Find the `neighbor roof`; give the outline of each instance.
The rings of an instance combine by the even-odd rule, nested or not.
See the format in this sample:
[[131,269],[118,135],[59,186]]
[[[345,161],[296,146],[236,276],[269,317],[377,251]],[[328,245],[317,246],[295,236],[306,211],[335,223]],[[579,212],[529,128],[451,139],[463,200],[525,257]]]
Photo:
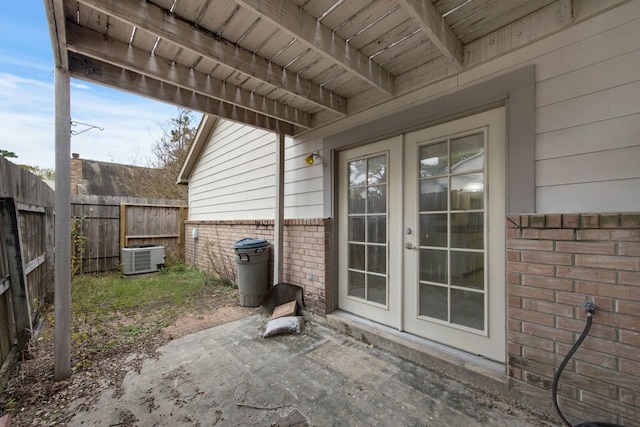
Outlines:
[[[205,113],[290,135],[294,135],[358,112],[448,77],[548,34],[521,32],[538,19],[552,18],[554,25],[547,25],[549,33],[558,30],[557,25],[569,25],[573,17],[571,0],[235,0],[45,0],[57,66],[70,70],[72,77],[110,86]],[[485,37],[500,29],[507,35],[521,30],[518,40],[505,36],[500,44],[494,40],[487,57],[474,54],[479,44],[491,45]]]

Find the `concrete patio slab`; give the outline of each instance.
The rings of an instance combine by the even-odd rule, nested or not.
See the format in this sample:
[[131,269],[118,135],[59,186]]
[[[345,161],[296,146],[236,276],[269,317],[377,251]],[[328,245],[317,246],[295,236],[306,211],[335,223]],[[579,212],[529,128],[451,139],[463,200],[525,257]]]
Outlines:
[[157,359],[146,360],[139,372],[129,371],[120,390],[104,388],[98,399],[77,402],[76,407],[81,408],[70,422],[70,426],[329,426],[549,426],[554,424],[525,409],[514,407],[415,364],[314,322],[307,322],[302,335],[284,335],[262,339],[266,319],[258,314],[175,339],[159,349]]

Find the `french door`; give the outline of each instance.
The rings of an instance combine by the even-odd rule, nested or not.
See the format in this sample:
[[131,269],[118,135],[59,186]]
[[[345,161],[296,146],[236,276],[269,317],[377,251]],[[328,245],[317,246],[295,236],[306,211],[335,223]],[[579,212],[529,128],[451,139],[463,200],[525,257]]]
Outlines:
[[339,215],[339,306],[343,309],[383,324],[398,328],[401,324],[402,252],[398,249],[402,244],[402,237],[395,231],[402,227],[402,193],[397,190],[403,185],[398,171],[402,169],[402,136],[396,137],[339,153],[340,170],[338,176],[340,192]]
[[504,247],[505,189],[504,109],[501,108],[339,153],[339,306],[343,309],[397,329],[501,362],[505,362],[505,251]]

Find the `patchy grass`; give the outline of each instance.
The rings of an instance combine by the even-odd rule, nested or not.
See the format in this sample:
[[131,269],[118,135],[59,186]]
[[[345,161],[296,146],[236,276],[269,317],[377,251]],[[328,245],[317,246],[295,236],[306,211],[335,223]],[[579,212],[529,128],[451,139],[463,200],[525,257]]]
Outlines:
[[115,273],[96,276],[85,276],[77,278],[72,285],[72,345],[78,352],[75,368],[85,368],[96,353],[109,354],[114,351],[120,351],[128,345],[155,335],[186,312],[193,313],[208,308],[202,303],[213,298],[225,301],[230,297],[235,299],[235,290],[223,283],[211,280],[198,270],[178,266],[158,273],[135,276],[125,276]]
[[90,395],[105,383],[119,388],[126,369],[139,367],[145,359],[155,356],[155,350],[169,339],[162,334],[163,329],[182,317],[189,316],[196,317],[220,307],[238,305],[237,290],[224,281],[179,264],[157,273],[127,277],[118,273],[80,276],[72,282],[72,313],[71,358],[72,376],[68,381],[54,382],[53,377],[53,353],[54,314],[53,307],[46,307],[41,315],[48,321],[37,340],[33,340],[28,351],[24,353],[18,369],[0,396],[0,415],[11,413],[13,426],[65,425],[70,416],[68,406],[79,397]]

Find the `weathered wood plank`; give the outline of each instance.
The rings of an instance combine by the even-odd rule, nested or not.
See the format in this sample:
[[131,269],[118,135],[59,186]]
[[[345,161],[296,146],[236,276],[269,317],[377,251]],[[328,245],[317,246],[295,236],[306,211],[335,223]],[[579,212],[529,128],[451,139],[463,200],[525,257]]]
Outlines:
[[6,199],[4,204],[3,221],[2,226],[5,232],[6,253],[10,279],[12,299],[19,347],[23,349],[28,340],[28,336],[26,332],[31,330],[31,313],[29,291],[27,277],[25,273],[22,254],[22,249],[19,228],[19,223],[17,207],[13,199]]
[[0,370],[0,390],[3,390],[6,384],[12,375],[15,364],[16,364],[18,349],[16,346],[13,346],[1,365]]
[[9,275],[4,277],[0,278],[0,295],[3,295],[10,287]]
[[[307,47],[319,52],[325,57],[329,57],[344,70],[367,82],[371,85],[389,94],[394,94],[394,77],[376,66],[371,67],[371,61],[364,55],[312,16],[300,8],[292,2],[284,2],[277,0],[234,0],[240,5],[253,11],[263,19],[268,21],[302,43]],[[292,25],[282,26],[282,22],[296,23]]]
[[261,128],[284,133],[290,135],[294,134],[294,126],[288,123],[232,105],[214,99],[179,87],[175,85],[162,82],[152,78],[128,71],[116,66],[93,59],[70,53],[70,70],[73,77],[99,83],[104,85],[173,104],[183,106],[189,109],[215,115],[235,121],[247,123]]
[[150,56],[148,52],[131,46],[129,44],[112,39],[106,39],[103,34],[69,23],[68,28],[68,38],[76,52],[95,59],[101,60],[120,67],[135,71],[141,75],[145,75],[166,83],[175,85],[230,104],[258,113],[262,113],[279,120],[291,123],[304,128],[312,128],[312,116],[302,111],[294,111],[281,103],[264,97],[227,82],[222,81],[177,63],[172,63],[157,56]]
[[45,213],[45,207],[41,206],[37,206],[28,204],[21,203],[17,203],[18,210],[20,211],[24,211],[40,213]]
[[114,16],[132,25],[150,32],[183,48],[192,51],[215,61],[243,71],[246,76],[257,78],[268,84],[315,103],[321,107],[344,113],[346,110],[347,100],[339,97],[332,97],[330,93],[318,85],[309,81],[303,81],[295,74],[286,70],[280,66],[223,40],[219,40],[188,22],[177,19],[152,3],[143,1],[135,1],[129,2],[125,5],[121,3],[115,4],[107,0],[80,0],[81,3]]
[[45,263],[46,259],[46,255],[43,253],[38,257],[30,261],[24,266],[25,274],[29,274],[41,265]]
[[458,68],[462,68],[463,54],[462,44],[431,1],[407,0],[400,0],[399,2],[414,21],[447,59]]

